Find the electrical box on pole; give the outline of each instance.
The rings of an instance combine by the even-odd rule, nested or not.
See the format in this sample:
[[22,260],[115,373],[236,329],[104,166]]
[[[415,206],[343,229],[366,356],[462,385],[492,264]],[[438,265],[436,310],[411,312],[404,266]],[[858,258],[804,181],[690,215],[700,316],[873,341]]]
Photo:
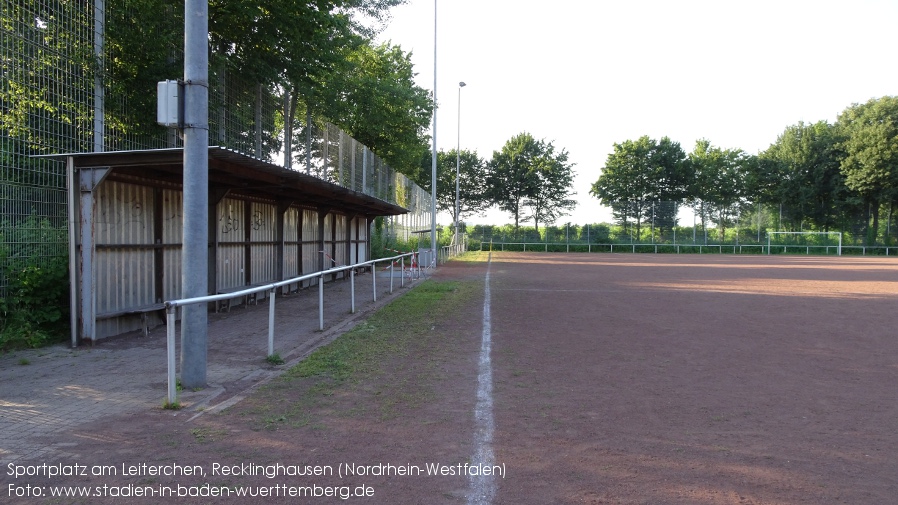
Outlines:
[[184,102],[183,83],[176,80],[166,80],[157,83],[157,123],[164,126],[172,128],[183,128],[184,124],[183,112],[184,110]]

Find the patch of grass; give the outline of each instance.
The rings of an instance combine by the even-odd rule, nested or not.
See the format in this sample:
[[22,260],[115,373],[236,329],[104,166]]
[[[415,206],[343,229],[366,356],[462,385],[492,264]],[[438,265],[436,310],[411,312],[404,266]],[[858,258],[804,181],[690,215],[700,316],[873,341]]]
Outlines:
[[450,294],[458,291],[459,282],[436,282],[430,279],[385,307],[370,318],[333,342],[316,350],[307,358],[288,371],[286,378],[324,376],[339,382],[345,381],[357,373],[370,372],[372,365],[382,358],[397,353],[403,353],[411,338],[427,332],[433,327],[434,316],[446,310],[439,307],[441,301]]
[[204,443],[213,442],[217,439],[220,440],[229,433],[228,431],[219,429],[205,428],[196,428],[189,431],[199,443]]
[[270,364],[275,366],[284,364],[285,360],[281,357],[279,353],[275,352],[275,353],[266,357],[266,361]]
[[[309,414],[314,409],[341,417],[375,414],[382,420],[399,418],[405,410],[415,408],[434,397],[433,385],[441,372],[439,355],[451,343],[437,328],[443,326],[478,292],[482,284],[475,281],[438,281],[430,279],[416,286],[328,345],[321,347],[260,391],[257,398],[255,414],[268,430],[280,426],[326,428]],[[374,403],[370,406],[355,404],[347,409],[340,399],[346,394],[360,395]],[[409,367],[398,371],[394,369],[395,359],[413,355]],[[346,384],[361,385],[350,392],[342,387]],[[293,399],[284,401],[285,392]]]
[[170,402],[166,400],[163,403],[162,408],[166,410],[177,410],[181,409],[181,405],[179,401]]
[[30,365],[31,363],[29,359],[23,357],[18,360],[18,364],[23,366]]

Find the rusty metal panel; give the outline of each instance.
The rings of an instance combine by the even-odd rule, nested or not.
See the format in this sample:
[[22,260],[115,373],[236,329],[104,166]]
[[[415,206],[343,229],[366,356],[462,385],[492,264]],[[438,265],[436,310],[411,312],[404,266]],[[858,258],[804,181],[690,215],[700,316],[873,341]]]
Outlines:
[[285,279],[300,276],[298,260],[299,247],[296,243],[299,235],[297,227],[300,213],[302,210],[295,207],[291,207],[286,212],[284,218],[284,273]]
[[355,262],[364,262],[368,260],[367,253],[367,219],[359,217],[357,217],[353,220],[352,229],[353,244],[351,249],[354,255],[356,255]]
[[255,284],[276,281],[276,264],[277,252],[276,245],[277,237],[276,216],[277,210],[275,206],[271,204],[252,202],[251,207],[250,239],[251,243],[251,283]]
[[299,213],[303,211],[295,207],[291,207],[285,212],[284,219],[284,242],[297,242],[299,240],[297,227],[298,225]]
[[350,264],[346,254],[348,235],[348,218],[344,215],[336,215],[334,216],[336,231],[336,243],[334,259],[335,259],[337,265],[342,266]]
[[163,300],[172,300],[182,298],[181,255],[181,246],[168,247],[164,250],[163,255],[164,270],[163,279]]
[[162,191],[162,210],[163,214],[162,219],[163,226],[162,235],[164,244],[181,244],[183,233],[183,193],[179,190],[166,189]]
[[318,236],[318,212],[313,210],[303,209],[302,241],[304,242],[302,248],[302,270],[303,274],[311,273],[319,270],[319,260],[320,254],[317,242]]
[[119,245],[148,244],[153,244],[153,193],[152,188],[117,182],[111,182],[107,181],[100,185],[95,192],[96,209],[95,214],[95,239],[97,244],[115,244]]
[[217,234],[219,242],[218,250],[217,285],[219,290],[233,288],[245,285],[245,245],[243,221],[244,207],[247,203],[241,200],[227,198],[218,204],[218,221]]
[[255,243],[262,242],[274,242],[277,240],[276,217],[276,207],[270,204],[251,202],[251,227],[250,236],[251,242]]
[[164,247],[163,254],[163,291],[162,296],[163,300],[170,300],[182,298],[181,255],[181,247],[183,235],[183,194],[180,190],[164,189],[162,193],[162,242]]
[[97,313],[113,312],[127,308],[153,303],[153,256],[152,252],[153,238],[153,221],[152,217],[153,199],[152,189],[118,182],[105,182],[96,190],[95,234],[97,251],[96,260],[97,275],[96,280]]
[[324,229],[325,227],[324,234],[325,242],[328,242],[332,240],[332,236],[334,219],[334,214],[330,213],[325,216],[324,223]]
[[113,248],[97,248],[97,314],[113,312],[146,305],[154,304],[153,293],[153,254],[152,250]]
[[152,188],[119,182],[106,181],[96,188],[94,221],[96,251],[94,260],[95,276],[94,294],[98,319],[94,332],[97,338],[118,334],[140,328],[139,318],[121,317],[107,318],[103,316],[154,303],[154,269],[153,236],[154,222],[152,214],[154,197]]

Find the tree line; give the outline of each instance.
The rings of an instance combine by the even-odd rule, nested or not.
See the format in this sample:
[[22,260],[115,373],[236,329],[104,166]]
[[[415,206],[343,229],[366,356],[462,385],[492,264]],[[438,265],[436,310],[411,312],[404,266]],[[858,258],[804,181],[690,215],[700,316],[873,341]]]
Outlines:
[[[536,230],[541,225],[553,224],[559,217],[576,206],[572,189],[575,172],[567,150],[556,146],[554,142],[535,138],[529,132],[522,132],[509,139],[501,149],[493,152],[491,159],[485,160],[476,153],[466,150],[438,151],[437,156],[437,206],[439,210],[450,213],[455,224],[463,221],[464,217],[480,213],[493,206],[509,213],[514,222],[514,230],[519,230],[522,221],[531,220]],[[431,171],[431,158],[428,154],[421,160],[422,171]],[[458,174],[458,210],[456,210],[456,170]],[[422,178],[422,187],[430,187],[428,176]]]
[[[415,85],[410,53],[390,43],[377,44],[372,40],[388,18],[390,9],[406,0],[209,0],[210,81],[218,84],[224,103],[210,103],[210,124],[239,124],[228,145],[263,157],[291,151],[293,132],[302,133],[312,125],[328,120],[374,151],[394,169],[412,174],[429,145],[426,133],[434,106],[431,92]],[[103,54],[94,54],[92,2],[11,2],[0,14],[7,49],[0,98],[0,134],[16,146],[8,152],[67,152],[91,150],[93,79],[101,76],[105,98],[104,112],[107,149],[156,147],[172,133],[156,124],[156,82],[183,75],[184,6],[165,0],[106,0]],[[260,119],[254,102],[273,104]],[[58,125],[68,126],[71,131],[58,135]],[[262,141],[262,152],[249,148]]]
[[[658,141],[647,136],[616,143],[590,193],[611,208],[617,223],[635,225],[638,237],[643,223],[650,219],[662,232],[675,226],[678,207],[684,205],[694,209],[703,224],[713,223],[722,237],[731,225],[741,220],[751,222],[751,215],[759,215],[762,207],[768,214],[777,216],[777,226],[786,231],[848,231],[864,236],[867,245],[891,240],[893,215],[898,199],[898,97],[887,96],[848,106],[833,125],[823,120],[809,125],[802,122],[788,127],[768,149],[757,154],[716,146],[706,139],[698,139],[692,152],[686,153],[679,144],[666,137]],[[660,207],[652,204],[661,201],[676,202],[673,206]]]

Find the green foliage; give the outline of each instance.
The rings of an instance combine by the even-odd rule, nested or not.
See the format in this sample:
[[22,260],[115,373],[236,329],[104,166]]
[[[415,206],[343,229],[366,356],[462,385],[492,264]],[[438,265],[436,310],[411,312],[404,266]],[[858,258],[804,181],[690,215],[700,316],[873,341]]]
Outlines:
[[788,127],[768,149],[760,155],[759,163],[749,178],[760,188],[758,195],[763,201],[780,206],[784,216],[793,226],[798,225],[806,219],[822,230],[828,230],[838,225],[840,215],[854,211],[845,179],[840,170],[840,151],[837,146],[838,139],[835,127],[823,121],[813,124],[801,123]]
[[677,206],[662,209],[654,207],[653,202],[664,201],[681,201],[686,199],[694,189],[694,165],[688,162],[679,144],[664,136],[660,141],[644,136],[635,141],[630,140],[614,145],[614,150],[608,157],[599,179],[593,184],[590,193],[604,203],[611,207],[618,222],[625,226],[632,217],[636,224],[636,234],[641,235],[643,221],[653,220],[663,229],[670,229],[676,225]]
[[337,124],[360,142],[367,146],[392,167],[420,184],[422,180],[419,168],[419,161],[428,150],[427,138],[425,132],[431,120],[434,106],[429,92],[415,84],[411,53],[404,52],[400,47],[384,44],[374,46],[366,43],[360,45],[348,55],[347,70],[339,76],[342,83],[330,83],[337,95],[334,100],[335,105],[324,112]]
[[[879,231],[879,209],[885,203],[889,209],[889,217],[898,203],[898,97],[887,96],[877,99],[872,99],[864,104],[854,104],[848,108],[839,116],[836,127],[842,140],[836,145],[845,152],[841,160],[841,172],[845,179],[845,185],[857,194],[866,206],[867,215],[863,226],[868,227],[866,243],[870,244],[875,242]],[[873,219],[872,228],[869,225],[871,214]]]
[[[75,151],[86,147],[79,142],[81,129],[90,130],[91,113],[89,101],[55,100],[59,89],[72,96],[92,90],[96,65],[92,53],[91,43],[68,28],[68,23],[88,25],[93,11],[86,2],[4,2],[4,7],[0,13],[0,29],[4,46],[3,79],[0,88],[0,130],[6,136],[18,138],[32,149],[54,147],[62,151]],[[5,59],[14,54],[16,59]]]
[[[488,165],[487,183],[489,200],[501,209],[510,213],[514,219],[514,227],[517,232],[521,219],[532,218],[537,229],[540,222],[552,223],[566,211],[572,209],[576,202],[570,198],[574,174],[573,164],[568,162],[568,153],[564,148],[557,152],[553,143],[535,139],[531,134],[524,132],[508,140],[500,151],[496,151]],[[528,207],[531,212],[530,216],[522,215]]]
[[[590,194],[612,208],[616,220],[625,230],[612,231],[610,241],[622,239],[625,234],[632,241],[667,239],[676,225],[678,205],[691,205],[701,220],[702,235],[715,229],[714,242],[724,243],[732,237],[728,229],[736,227],[740,234],[752,227],[757,237],[758,229],[820,231],[841,230],[849,241],[864,237],[867,245],[891,242],[897,226],[892,226],[898,203],[898,98],[888,96],[848,107],[833,126],[824,121],[788,127],[770,148],[756,156],[737,149],[723,149],[704,139],[697,140],[694,150],[684,159],[678,145],[667,138],[658,143],[647,137],[616,144]],[[651,220],[655,228],[647,237],[643,225]],[[658,202],[673,201],[673,206],[659,208]],[[764,216],[766,225],[758,222]]]
[[[54,227],[45,219],[32,216],[15,224],[7,218],[0,221],[0,274],[5,280],[7,288],[0,301],[0,350],[41,346],[63,339],[68,322],[68,259],[64,254],[65,230]],[[52,256],[41,255],[42,249],[57,253]]]
[[442,282],[426,281],[404,296],[392,302],[370,318],[333,342],[319,348],[285,374],[284,380],[315,376],[328,378],[336,382],[343,382],[356,376],[370,373],[385,357],[406,352],[411,342],[425,338],[431,329],[433,321],[447,313],[472,292],[469,285],[461,292],[459,282]]
[[[453,217],[453,222],[463,221],[464,217],[482,212],[489,206],[489,202],[486,187],[486,163],[475,152],[453,149],[447,152],[439,151],[437,157],[438,162],[437,167],[438,180],[437,189],[437,211],[449,212]],[[422,160],[422,170],[430,173],[432,165],[432,154],[428,153]],[[455,216],[456,204],[456,171],[458,171],[458,199],[459,213],[461,217]],[[429,191],[430,187],[430,177],[426,177],[426,183],[420,186]]]

